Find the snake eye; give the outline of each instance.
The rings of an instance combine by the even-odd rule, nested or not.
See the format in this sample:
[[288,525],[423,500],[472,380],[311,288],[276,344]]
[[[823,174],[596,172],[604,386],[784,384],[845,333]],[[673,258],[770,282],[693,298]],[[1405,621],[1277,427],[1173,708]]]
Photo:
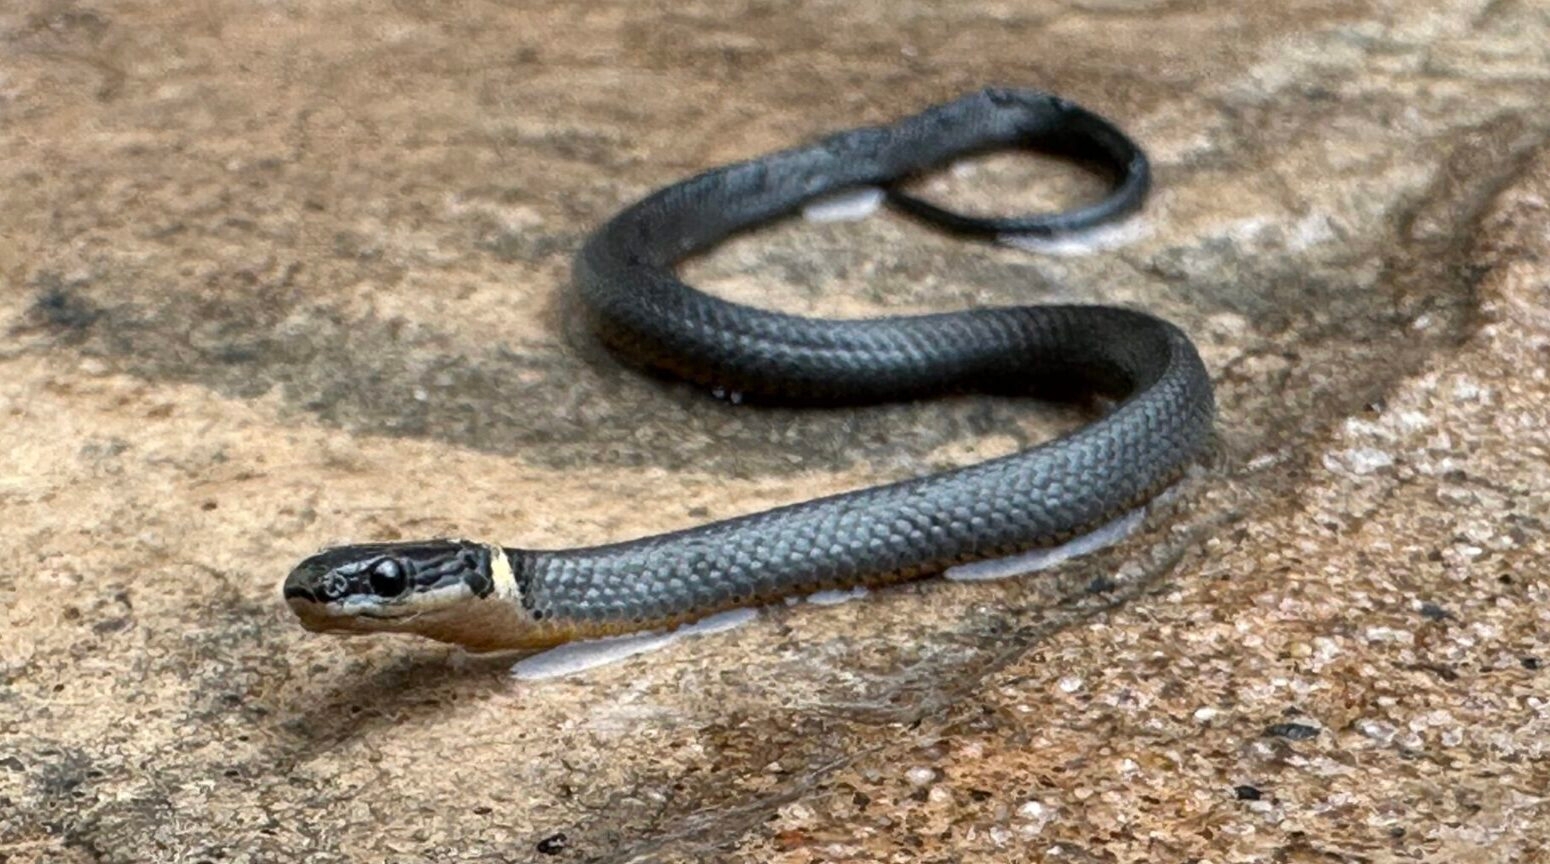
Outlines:
[[369,583],[373,592],[382,597],[395,597],[402,593],[406,585],[406,580],[402,569],[394,559],[383,559],[374,565],[369,576]]

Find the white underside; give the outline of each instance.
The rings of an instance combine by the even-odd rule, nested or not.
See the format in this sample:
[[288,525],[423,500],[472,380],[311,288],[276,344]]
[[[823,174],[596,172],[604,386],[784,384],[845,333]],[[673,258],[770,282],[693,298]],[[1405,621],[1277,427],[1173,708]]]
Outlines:
[[1138,508],[1088,533],[1077,537],[1059,546],[1038,549],[1017,555],[981,561],[949,568],[944,574],[945,578],[954,581],[989,581],[1016,577],[1051,568],[1067,561],[1105,548],[1122,540],[1135,531],[1143,521],[1145,508]]
[[[1149,224],[1140,216],[1133,216],[1123,221],[1101,225],[1078,232],[1054,237],[1043,237],[1014,234],[999,235],[995,240],[999,243],[1032,253],[1057,257],[1078,257],[1111,250],[1134,242],[1149,234]],[[880,187],[866,186],[838,192],[812,200],[802,207],[802,216],[807,222],[824,223],[859,221],[868,218],[880,209],[886,198],[886,192]],[[959,161],[949,169],[960,174],[972,169],[971,163]]]
[[802,217],[809,222],[824,223],[862,220],[875,213],[882,204],[885,194],[881,188],[868,186],[847,190],[815,199],[802,206]]
[[[512,667],[513,676],[523,680],[535,680],[565,676],[620,661],[629,657],[665,648],[681,638],[720,632],[740,626],[758,617],[758,608],[742,608],[716,614],[670,631],[655,631],[571,642],[525,658]],[[819,591],[807,596],[786,598],[785,605],[793,605],[803,602],[824,606],[836,605],[865,597],[870,592],[863,585],[851,589]]]
[[1147,232],[1147,223],[1142,219],[1134,217],[1120,222],[1102,225],[1075,233],[1051,237],[1040,237],[1028,235],[1006,234],[997,236],[997,242],[1028,252],[1056,257],[1077,257],[1115,249],[1141,239]]
[[758,614],[757,609],[743,608],[715,614],[670,632],[655,631],[571,642],[525,658],[512,666],[512,673],[517,679],[534,680],[567,676],[600,666],[617,662],[636,655],[661,649],[682,637],[719,632],[734,628],[754,619]]

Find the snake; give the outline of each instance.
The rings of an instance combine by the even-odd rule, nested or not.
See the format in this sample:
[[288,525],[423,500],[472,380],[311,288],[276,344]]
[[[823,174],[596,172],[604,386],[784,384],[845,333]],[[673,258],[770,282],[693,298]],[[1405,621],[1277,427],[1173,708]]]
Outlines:
[[[1052,304],[977,307],[938,313],[830,319],[797,316],[719,298],[681,282],[676,266],[733,235],[794,214],[817,199],[877,186],[890,206],[950,234],[987,239],[1071,237],[1139,211],[1152,183],[1146,153],[1111,121],[1053,93],[995,86],[936,104],[895,122],[834,132],[803,145],[711,169],[648,194],[602,224],[584,240],[572,263],[572,286],[588,328],[623,361],[749,401],[811,405],[858,405],[973,392],[1101,401],[1101,415],[1072,431],[1002,457],[659,534],[579,548],[529,549],[454,537],[332,546],[303,559],[283,580],[282,596],[307,630],[348,634],[405,632],[478,652],[541,649],[575,640],[678,627],[715,613],[828,590],[879,586],[942,574],[952,567],[1058,545],[1143,505],[1183,476],[1212,440],[1215,408],[1211,379],[1196,347],[1179,327],[1147,312],[1114,305]],[[911,181],[965,156],[1012,148],[1051,152],[1089,165],[1110,181],[1102,199],[1069,210],[1008,217],[957,214],[906,191]]]

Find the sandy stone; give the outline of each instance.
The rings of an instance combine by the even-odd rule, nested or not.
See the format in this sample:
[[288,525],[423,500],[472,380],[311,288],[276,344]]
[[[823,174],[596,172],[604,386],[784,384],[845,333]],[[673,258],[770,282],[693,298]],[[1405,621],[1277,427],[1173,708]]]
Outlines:
[[[692,4],[87,2],[20,0],[0,7],[0,766],[0,862],[280,861],[1529,861],[1550,841],[1550,582],[1550,104],[1550,15],[1529,0],[1277,4],[1274,10],[1155,2]],[[690,279],[728,297],[806,314],[856,315],[1074,299],[1142,305],[1188,329],[1214,374],[1221,408],[1219,450],[1124,543],[1025,580],[910,585],[837,605],[782,605],[748,624],[565,678],[516,680],[512,661],[408,640],[334,640],[303,633],[279,601],[276,584],[296,558],[332,541],[458,534],[542,547],[622,539],[1009,452],[1081,422],[1065,409],[978,397],[827,413],[738,407],[620,366],[579,331],[566,299],[569,258],[586,232],[635,196],[697,170],[863,122],[886,120],[990,82],[1051,88],[1116,118],[1154,154],[1158,191],[1121,245],[1087,254],[1037,254],[941,236],[886,212],[858,222],[782,223],[731,242],[685,269]],[[1050,207],[1092,194],[1092,180],[1050,160],[999,154],[921,180],[924,192],[985,211]]]

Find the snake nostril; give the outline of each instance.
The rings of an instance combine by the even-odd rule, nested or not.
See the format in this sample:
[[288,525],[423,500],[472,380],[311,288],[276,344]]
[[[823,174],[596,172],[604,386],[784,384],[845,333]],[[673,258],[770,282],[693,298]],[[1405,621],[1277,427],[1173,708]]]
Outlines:
[[348,579],[337,572],[330,572],[321,582],[321,592],[324,598],[332,600],[340,598],[348,591]]

